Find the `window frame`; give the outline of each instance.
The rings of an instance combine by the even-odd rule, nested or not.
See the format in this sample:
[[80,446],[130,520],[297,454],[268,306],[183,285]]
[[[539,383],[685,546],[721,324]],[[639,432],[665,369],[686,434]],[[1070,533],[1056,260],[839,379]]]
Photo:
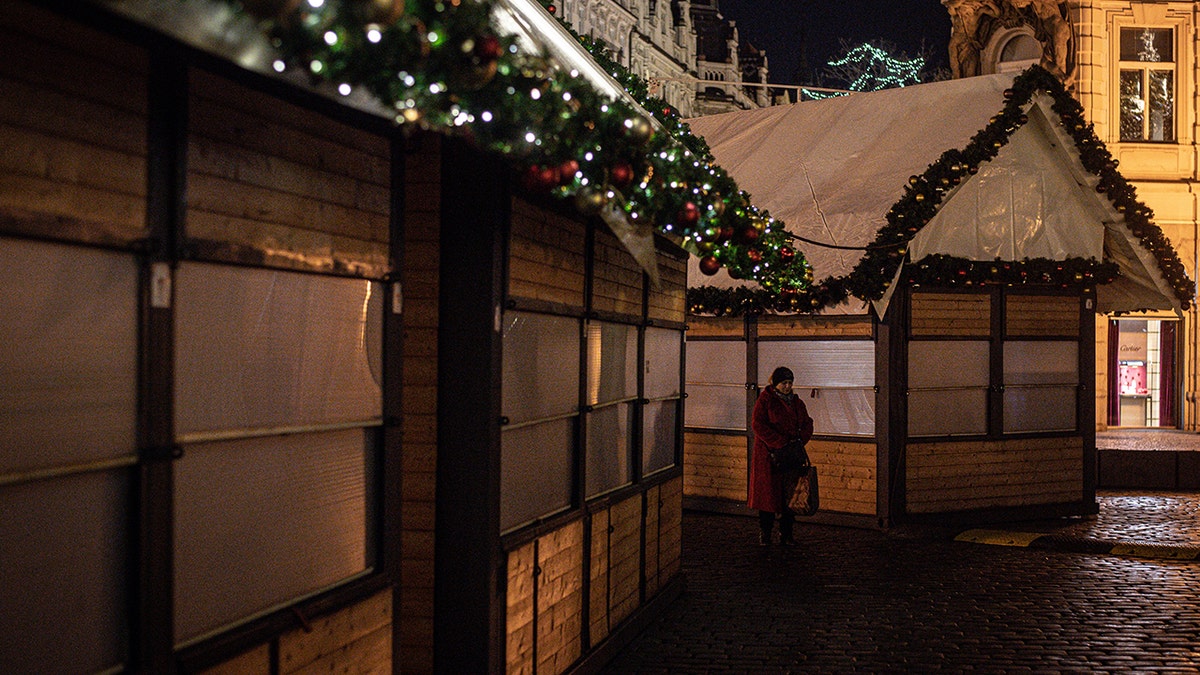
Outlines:
[[[1184,69],[1180,66],[1186,62],[1185,47],[1181,37],[1186,28],[1182,21],[1159,20],[1135,21],[1131,18],[1126,21],[1117,20],[1112,31],[1113,40],[1111,77],[1113,138],[1116,142],[1128,144],[1179,145],[1186,142],[1185,127],[1180,114],[1180,94],[1187,90]],[[1148,105],[1143,108],[1141,115],[1141,133],[1139,138],[1124,138],[1123,85],[1125,73],[1138,73],[1139,90],[1144,99],[1149,97],[1153,73],[1169,73],[1171,78],[1170,123],[1164,126],[1163,133],[1170,136],[1159,141],[1150,137],[1153,124]],[[1122,59],[1121,39],[1124,32],[1142,30],[1169,30],[1172,53],[1172,61],[1139,61]]]

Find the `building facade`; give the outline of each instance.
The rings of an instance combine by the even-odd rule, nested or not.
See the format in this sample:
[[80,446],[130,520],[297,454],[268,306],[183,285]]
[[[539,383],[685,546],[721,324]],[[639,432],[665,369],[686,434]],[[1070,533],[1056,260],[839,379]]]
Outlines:
[[[1197,113],[1200,102],[1195,83],[1200,51],[1196,30],[1200,7],[1196,2],[1139,2],[1100,0],[942,0],[952,18],[950,58],[954,75],[964,77],[1023,68],[1038,62],[1059,76],[1083,105],[1089,122],[1117,161],[1124,176],[1136,187],[1139,199],[1153,210],[1154,218],[1179,253],[1192,279],[1197,277],[1197,233],[1200,229],[1200,202],[1198,198]],[[1157,312],[1097,317],[1097,429],[1113,426],[1158,426],[1200,429],[1199,373],[1200,327],[1195,307],[1181,315]]]
[[768,66],[766,53],[741,40],[736,24],[720,14],[718,0],[563,0],[558,13],[577,33],[605,41],[617,61],[650,82],[651,92],[667,101],[685,118],[772,105],[772,99],[765,87],[745,87],[742,82],[767,82]]

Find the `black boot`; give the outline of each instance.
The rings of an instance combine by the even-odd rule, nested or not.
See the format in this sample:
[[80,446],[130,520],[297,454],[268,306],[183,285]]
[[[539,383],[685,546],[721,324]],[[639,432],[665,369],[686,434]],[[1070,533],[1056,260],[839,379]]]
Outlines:
[[786,509],[780,518],[780,545],[786,547],[795,545],[795,541],[793,537],[793,533],[795,518],[794,513]]
[[772,534],[775,517],[775,513],[768,511],[759,511],[759,521],[760,529],[759,546],[766,546],[770,544],[772,540]]

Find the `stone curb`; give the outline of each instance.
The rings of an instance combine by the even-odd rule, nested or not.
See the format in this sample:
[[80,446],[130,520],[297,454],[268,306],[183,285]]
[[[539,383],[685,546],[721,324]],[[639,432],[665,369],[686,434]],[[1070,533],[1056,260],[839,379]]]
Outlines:
[[1194,546],[1155,544],[1115,541],[1041,533],[982,529],[972,529],[960,533],[954,537],[954,541],[992,545],[1023,547],[1034,549],[1096,554],[1106,554],[1131,557],[1178,561],[1200,560],[1200,547]]

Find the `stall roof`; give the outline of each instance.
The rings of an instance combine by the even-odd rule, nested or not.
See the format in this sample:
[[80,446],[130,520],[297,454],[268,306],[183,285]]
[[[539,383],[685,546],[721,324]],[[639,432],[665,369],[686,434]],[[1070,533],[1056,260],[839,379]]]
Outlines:
[[[948,81],[688,120],[692,130],[707,141],[717,161],[759,205],[804,239],[840,247],[863,247],[873,242],[889,211],[905,194],[911,176],[920,175],[946,151],[964,148],[1003,107],[1014,76],[1001,74]],[[1131,234],[1113,204],[1095,188],[1099,179],[1082,167],[1074,142],[1058,124],[1051,97],[1036,93],[1025,107],[1031,121],[1017,129],[996,156],[944,196],[937,213],[909,244],[909,261],[938,253],[973,260],[1091,257],[1117,263],[1122,275],[1099,289],[1099,310],[1179,309],[1179,304],[1151,254]],[[799,242],[818,279],[846,276],[864,255],[862,250],[832,248]],[[704,278],[694,264],[689,274],[692,285],[743,285],[723,274]],[[866,308],[854,299],[833,311],[855,313]],[[885,296],[875,307],[881,315],[889,298]]]

